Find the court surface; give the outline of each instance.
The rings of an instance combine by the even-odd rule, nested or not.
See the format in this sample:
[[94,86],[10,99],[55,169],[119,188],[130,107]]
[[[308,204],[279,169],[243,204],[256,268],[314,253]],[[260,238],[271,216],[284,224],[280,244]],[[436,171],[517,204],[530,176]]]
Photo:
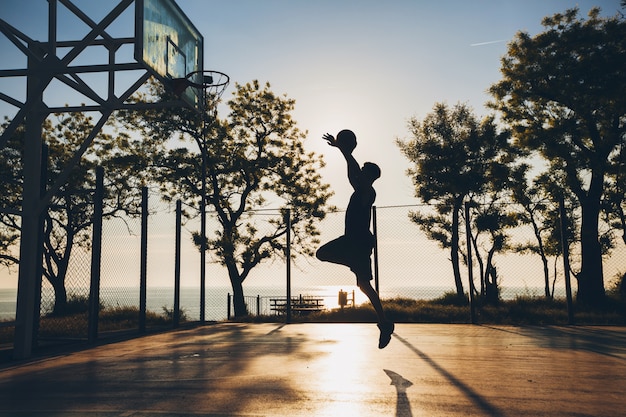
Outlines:
[[4,364],[0,371],[0,416],[142,417],[239,416],[516,416],[623,416],[626,409],[626,327],[563,327],[414,324],[399,324],[389,346],[382,351],[377,348],[378,331],[374,324],[252,324],[220,323],[156,334],[69,353]]

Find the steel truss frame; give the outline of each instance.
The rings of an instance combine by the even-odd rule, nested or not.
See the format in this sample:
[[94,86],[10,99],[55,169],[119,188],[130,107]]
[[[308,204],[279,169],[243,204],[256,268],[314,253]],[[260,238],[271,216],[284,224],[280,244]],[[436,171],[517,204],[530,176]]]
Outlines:
[[[107,32],[107,28],[133,4],[136,0],[122,0],[99,22],[95,22],[69,0],[48,0],[48,38],[46,42],[34,40],[0,18],[0,30],[27,58],[27,69],[0,70],[0,77],[26,77],[26,102],[21,101],[0,91],[0,100],[19,108],[17,113],[0,137],[0,148],[4,147],[19,125],[26,124],[23,163],[24,177],[21,212],[6,208],[0,208],[1,212],[22,215],[22,226],[20,243],[17,304],[13,355],[15,359],[29,358],[32,354],[41,290],[41,251],[39,247],[40,236],[42,232],[39,219],[50,200],[66,182],[72,170],[113,113],[118,110],[136,110],[187,105],[181,101],[150,103],[129,103],[128,99],[150,79],[151,73],[140,61],[117,63],[116,53],[122,45],[135,43],[135,37],[116,38]],[[100,117],[53,185],[42,190],[42,124],[50,114],[68,112],[100,112]],[[88,98],[96,104],[64,107],[50,107],[44,103],[43,94],[51,82],[56,79]],[[71,41],[57,41],[57,15],[59,3],[92,29],[82,39]],[[71,65],[89,46],[103,46],[107,52],[107,61],[96,65]],[[116,72],[144,70],[122,94],[115,95]],[[89,73],[103,73],[107,75],[106,96],[101,95],[80,76]],[[135,15],[135,26],[140,23]]]

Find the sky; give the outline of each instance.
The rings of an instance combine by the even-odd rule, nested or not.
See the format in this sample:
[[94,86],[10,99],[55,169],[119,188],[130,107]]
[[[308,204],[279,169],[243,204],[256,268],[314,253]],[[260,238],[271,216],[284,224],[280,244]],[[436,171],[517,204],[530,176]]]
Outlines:
[[[252,81],[269,82],[273,91],[295,99],[296,105],[293,115],[300,129],[308,132],[305,148],[323,155],[327,165],[322,172],[324,181],[330,184],[336,193],[331,202],[339,207],[346,206],[351,191],[346,176],[345,161],[337,150],[329,147],[321,138],[324,133],[336,134],[340,129],[352,129],[356,134],[359,142],[354,154],[358,162],[373,161],[382,168],[382,176],[376,183],[378,207],[416,204],[411,181],[404,173],[410,164],[396,146],[396,139],[409,139],[408,124],[409,118],[423,119],[438,102],[468,104],[480,118],[488,113],[485,104],[490,98],[486,90],[500,79],[500,60],[506,52],[507,43],[521,30],[533,35],[542,31],[541,21],[543,17],[577,6],[584,17],[593,6],[601,7],[603,15],[615,15],[620,8],[619,0],[455,0],[397,0],[393,1],[351,0],[177,0],[177,4],[204,36],[204,68],[223,71],[230,76],[231,85],[224,95],[227,100],[234,90],[232,83],[244,84]],[[44,0],[0,0],[0,17],[34,39],[46,41],[48,1]],[[0,34],[0,69],[24,68],[25,63],[23,55]],[[79,39],[86,30],[59,5],[59,39]],[[118,3],[112,0],[73,0],[75,4],[96,22]],[[23,94],[24,84],[14,79],[0,79],[0,93]],[[111,27],[112,34],[132,35],[132,12]],[[0,116],[13,116],[18,109],[0,101]],[[50,100],[64,101],[53,85],[47,95]]]
[[[324,155],[327,165],[323,172],[325,181],[331,184],[336,194],[331,202],[340,207],[346,204],[350,192],[342,156],[320,138],[325,132],[335,134],[342,129],[351,129],[356,133],[359,143],[354,153],[358,162],[373,161],[382,168],[382,176],[377,182],[377,206],[414,204],[413,187],[405,172],[410,165],[395,143],[396,139],[409,139],[407,124],[411,116],[422,120],[437,102],[469,104],[478,117],[486,114],[487,88],[500,79],[500,59],[506,52],[506,45],[520,29],[534,35],[542,30],[541,21],[543,17],[578,6],[584,16],[592,6],[600,6],[606,15],[614,15],[619,9],[619,0],[511,0],[443,1],[397,0],[393,1],[349,0],[240,0],[224,1],[202,0],[178,0],[177,4],[204,36],[204,68],[218,70],[230,75],[231,85],[224,95],[227,99],[234,90],[233,83],[245,84],[253,80],[269,82],[273,91],[297,100],[294,116],[301,130],[308,131],[307,149]],[[44,0],[0,0],[0,17],[35,39],[46,40],[48,2]],[[75,4],[96,21],[116,5],[116,1],[73,0]],[[84,28],[59,6],[59,39],[81,36]],[[17,50],[3,38],[0,47],[3,54]],[[0,104],[0,113],[11,115],[17,109]],[[12,60],[3,60],[2,69],[11,69]]]

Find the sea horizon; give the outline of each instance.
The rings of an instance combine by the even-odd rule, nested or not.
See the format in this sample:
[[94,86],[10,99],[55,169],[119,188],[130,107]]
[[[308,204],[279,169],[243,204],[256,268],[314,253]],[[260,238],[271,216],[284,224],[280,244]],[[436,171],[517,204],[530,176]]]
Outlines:
[[[355,305],[367,302],[367,298],[356,286],[326,285],[291,287],[291,297],[304,296],[321,298],[325,309],[339,308],[338,299],[339,291],[348,292],[348,298],[352,299],[353,292]],[[244,292],[251,314],[271,314],[269,298],[286,297],[286,286],[268,285],[244,286]],[[383,300],[399,297],[427,300],[432,300],[454,291],[454,287],[444,286],[400,286],[380,288],[380,295]],[[231,286],[206,286],[205,291],[205,319],[211,321],[225,320],[228,316],[228,298],[233,292]],[[100,300],[103,307],[139,306],[139,287],[116,287],[101,287],[100,292]],[[172,310],[174,303],[174,286],[148,287],[146,294],[146,310],[161,314],[165,309]],[[189,286],[180,286],[180,307],[191,321],[200,318],[200,288]],[[17,289],[13,288],[0,289],[0,321],[15,320],[16,297]],[[510,300],[520,296],[541,297],[545,289],[536,287],[501,287],[501,296],[502,300]],[[42,299],[42,316],[50,312],[54,301],[52,291],[44,288]],[[88,297],[88,288],[68,288],[68,296]],[[565,297],[564,289],[556,287],[555,297]],[[261,310],[256,312],[258,306]]]

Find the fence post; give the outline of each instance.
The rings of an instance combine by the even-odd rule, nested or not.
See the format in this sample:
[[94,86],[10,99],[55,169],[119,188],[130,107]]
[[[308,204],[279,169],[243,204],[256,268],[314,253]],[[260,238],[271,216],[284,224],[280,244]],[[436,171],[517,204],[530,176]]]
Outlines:
[[[37,268],[35,289],[36,289],[34,308],[33,337],[33,346],[37,346],[40,324],[43,275],[44,240],[45,238],[44,234],[45,222],[48,209],[48,204],[46,207],[42,208],[38,218],[39,224],[38,229],[40,232],[38,238]],[[49,156],[49,146],[45,142],[42,146],[41,160],[42,158],[41,167],[40,194],[42,199],[47,191]]]
[[204,144],[200,147],[201,153],[201,171],[202,179],[201,183],[200,220],[201,222],[200,239],[200,322],[205,324],[206,294],[206,253],[207,249],[206,234],[206,225],[207,221],[206,216],[206,176],[207,164]]
[[177,200],[176,205],[176,209],[175,252],[174,279],[174,298],[173,321],[173,327],[178,327],[180,322],[180,287],[181,255],[181,248],[182,206],[181,200]]
[[227,295],[227,320],[230,320],[231,316],[231,295],[229,292]]
[[260,295],[257,295],[257,301],[256,299],[257,309],[257,316],[260,316],[261,312],[261,300]]
[[378,246],[377,241],[378,243],[377,224],[377,215],[376,206],[372,206],[373,231],[374,241],[373,254],[374,252],[374,273],[375,289],[378,294],[379,292],[379,275],[378,252]]
[[471,235],[470,214],[470,205],[467,200],[465,203],[465,214],[466,236],[467,253],[468,261],[467,260],[468,266],[469,294],[470,320],[472,324],[476,324],[475,315],[474,295],[473,290],[473,271],[472,262],[473,264],[472,255]]
[[567,229],[566,213],[564,199],[561,195],[559,199],[559,203],[561,234],[561,239],[562,251],[564,266],[564,275],[565,279],[566,295],[568,318],[568,324],[575,324],[571,287],[570,269],[569,258],[568,236]]
[[286,307],[286,323],[291,323],[291,317],[292,313],[291,308],[291,249],[291,210],[288,208],[285,215],[286,217],[286,245],[285,249],[286,265],[286,296],[287,300]]
[[140,297],[139,304],[140,302],[139,323],[139,331],[143,333],[146,329],[146,315],[147,269],[147,238],[148,216],[148,188],[144,186],[142,190],[141,228],[141,245],[140,276]]
[[96,185],[94,195],[94,203],[93,220],[92,237],[91,272],[89,302],[88,335],[88,342],[93,344],[96,340],[98,335],[99,310],[100,304],[100,282],[101,266],[103,209],[103,197],[104,193],[103,184],[104,170],[101,165],[96,168]]

